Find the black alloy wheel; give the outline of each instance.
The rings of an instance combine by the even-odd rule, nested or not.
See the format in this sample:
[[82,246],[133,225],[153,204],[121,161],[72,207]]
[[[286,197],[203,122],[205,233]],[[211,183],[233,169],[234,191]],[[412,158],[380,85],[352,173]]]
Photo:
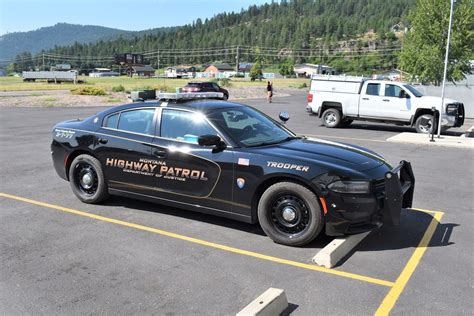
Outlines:
[[78,184],[78,188],[80,189],[83,194],[89,195],[93,195],[97,191],[98,185],[98,178],[97,173],[92,165],[87,162],[80,162],[75,166],[74,171],[74,181]]
[[286,234],[289,238],[304,232],[308,228],[311,216],[305,203],[300,197],[290,193],[291,194],[285,194],[275,199],[271,207],[271,212],[269,212],[270,219],[274,224],[275,228],[282,234]]
[[257,210],[259,223],[266,234],[274,241],[278,243],[290,246],[302,246],[309,243],[321,232],[324,225],[324,220],[317,196],[310,190],[304,186],[297,183],[284,181],[276,183],[265,190],[259,201]]
[[83,202],[92,204],[101,202],[108,198],[108,189],[104,177],[100,162],[95,158],[87,154],[83,154],[76,157],[71,164],[69,171],[69,180],[73,193]]

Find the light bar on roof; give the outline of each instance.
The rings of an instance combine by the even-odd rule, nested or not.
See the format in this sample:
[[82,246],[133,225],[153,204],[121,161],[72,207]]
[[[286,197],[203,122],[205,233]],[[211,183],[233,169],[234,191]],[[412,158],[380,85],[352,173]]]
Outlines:
[[221,92],[191,92],[187,93],[157,93],[155,97],[159,100],[167,101],[176,100],[176,101],[183,100],[188,100],[211,99],[224,99],[224,94]]

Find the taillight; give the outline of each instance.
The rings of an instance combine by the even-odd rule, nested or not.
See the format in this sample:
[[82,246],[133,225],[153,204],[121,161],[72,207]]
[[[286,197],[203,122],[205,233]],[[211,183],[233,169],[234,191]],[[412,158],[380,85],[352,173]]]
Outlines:
[[312,93],[308,93],[307,99],[308,103],[311,103],[313,100],[313,94]]

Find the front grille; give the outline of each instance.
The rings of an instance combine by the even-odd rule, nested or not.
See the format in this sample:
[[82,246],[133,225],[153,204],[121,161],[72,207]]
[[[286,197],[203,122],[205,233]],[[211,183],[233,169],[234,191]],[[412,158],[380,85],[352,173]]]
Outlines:
[[464,104],[462,103],[451,103],[446,105],[446,114],[451,116],[455,116],[456,118],[455,122],[454,127],[458,127],[462,126],[464,122],[465,114]]

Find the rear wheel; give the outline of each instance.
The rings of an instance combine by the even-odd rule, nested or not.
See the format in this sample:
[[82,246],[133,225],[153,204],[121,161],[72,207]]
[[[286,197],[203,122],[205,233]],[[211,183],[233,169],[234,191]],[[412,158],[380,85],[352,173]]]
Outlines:
[[73,192],[82,202],[94,204],[99,203],[108,198],[108,190],[100,163],[97,159],[87,154],[83,154],[76,157],[71,164],[69,171],[69,180]]
[[324,225],[323,218],[316,195],[304,186],[291,182],[279,182],[269,187],[263,194],[258,205],[258,216],[260,225],[266,234],[274,241],[278,243],[290,246],[302,246],[311,242],[321,231]]
[[333,128],[339,126],[342,120],[341,117],[341,112],[337,109],[333,108],[329,108],[323,112],[322,119],[323,123],[326,127]]
[[420,116],[416,120],[415,124],[415,128],[417,133],[424,133],[426,134],[431,133],[433,125],[433,115],[428,114],[424,114]]

